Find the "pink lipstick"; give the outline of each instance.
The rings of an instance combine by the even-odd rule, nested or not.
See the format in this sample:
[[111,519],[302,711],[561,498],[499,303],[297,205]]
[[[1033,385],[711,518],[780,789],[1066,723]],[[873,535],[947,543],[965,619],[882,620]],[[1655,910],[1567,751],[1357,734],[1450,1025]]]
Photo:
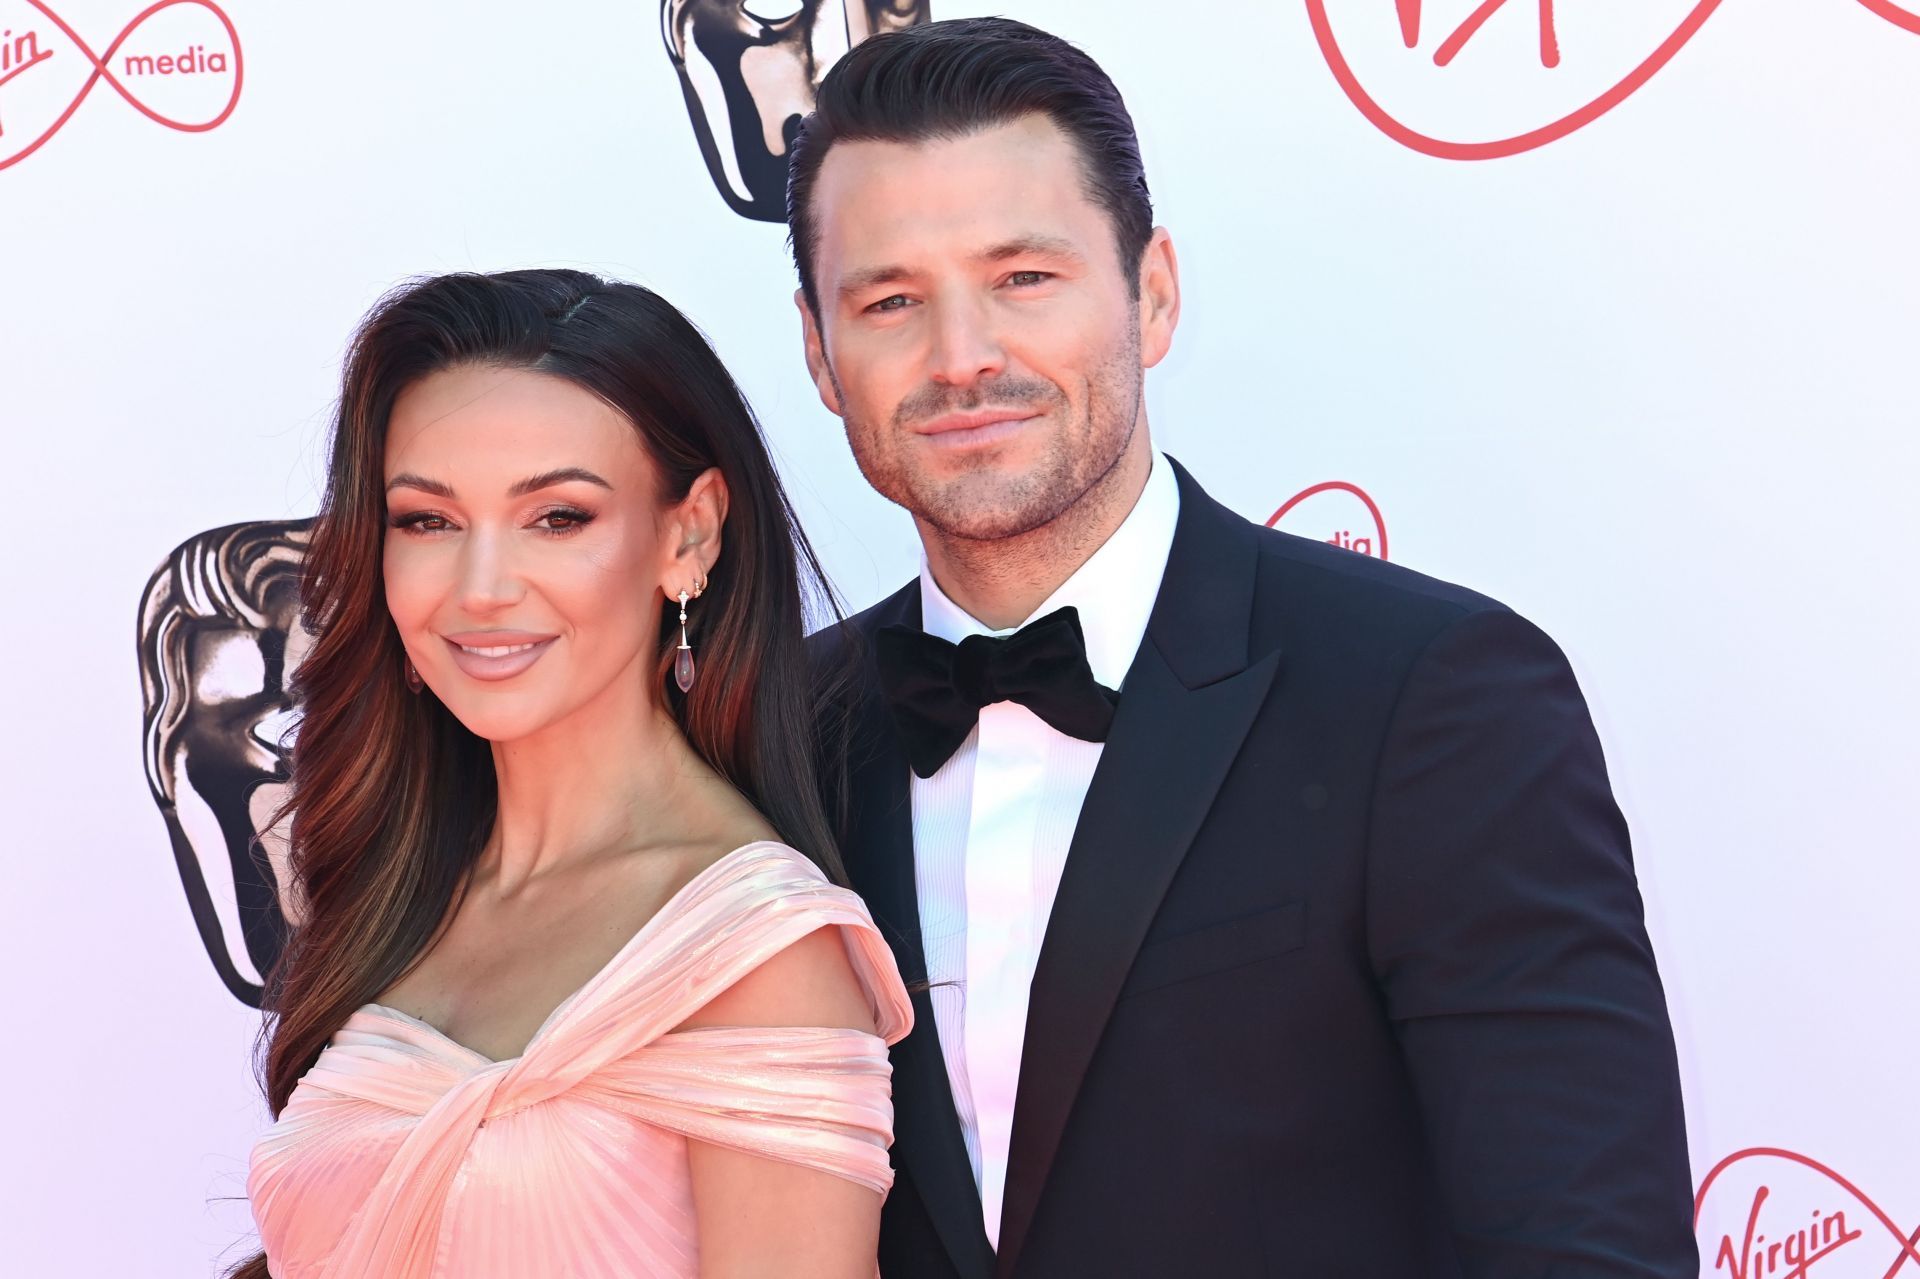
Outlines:
[[484,681],[499,681],[517,676],[533,666],[559,636],[512,630],[466,632],[443,636],[455,665],[466,675]]

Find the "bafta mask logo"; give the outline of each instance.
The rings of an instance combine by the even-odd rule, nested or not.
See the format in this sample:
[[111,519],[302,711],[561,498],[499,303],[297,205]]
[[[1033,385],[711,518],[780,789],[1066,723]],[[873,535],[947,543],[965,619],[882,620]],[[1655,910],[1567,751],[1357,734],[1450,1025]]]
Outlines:
[[930,0],[662,0],[661,21],[667,51],[679,76],[691,122],[707,168],[723,199],[736,214],[759,220],[784,224],[787,157],[790,143],[802,119],[813,109],[819,83],[838,58],[867,37],[923,23],[930,19]]
[[287,686],[310,641],[299,620],[298,586],[312,520],[242,523],[200,533],[174,550],[147,583],[139,611],[138,653],[144,704],[144,759],[150,790],[160,809],[192,916],[209,958],[227,989],[246,1004],[259,1007],[264,982],[298,913],[282,886],[289,884],[284,827],[268,829],[269,819],[285,798],[297,712]]

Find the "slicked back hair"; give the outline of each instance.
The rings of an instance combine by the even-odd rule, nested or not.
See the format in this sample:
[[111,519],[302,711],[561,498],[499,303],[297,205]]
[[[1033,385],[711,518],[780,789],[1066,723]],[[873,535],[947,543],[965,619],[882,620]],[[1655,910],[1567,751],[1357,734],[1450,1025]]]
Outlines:
[[1093,59],[1063,39],[1012,19],[989,17],[939,21],[877,35],[857,45],[830,70],[819,88],[816,108],[800,126],[790,151],[787,202],[791,246],[804,297],[817,318],[820,311],[813,261],[819,238],[812,195],[823,160],[835,142],[871,140],[908,143],[958,138],[1036,113],[1048,117],[1076,146],[1087,196],[1109,215],[1129,288],[1138,295],[1140,263],[1153,229],[1151,201],[1133,123],[1118,90]]

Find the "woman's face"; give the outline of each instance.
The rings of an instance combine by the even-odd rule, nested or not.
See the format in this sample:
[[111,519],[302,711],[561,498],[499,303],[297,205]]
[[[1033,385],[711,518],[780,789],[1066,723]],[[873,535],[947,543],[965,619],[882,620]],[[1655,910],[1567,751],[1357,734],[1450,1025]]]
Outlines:
[[518,740],[567,718],[613,689],[643,706],[658,696],[653,677],[662,599],[694,585],[714,549],[687,525],[682,507],[663,507],[657,495],[657,474],[632,423],[598,397],[565,379],[521,369],[463,365],[427,376],[400,393],[390,417],[384,461],[388,519],[383,560],[387,603],[405,648],[427,686],[473,733],[495,742]]

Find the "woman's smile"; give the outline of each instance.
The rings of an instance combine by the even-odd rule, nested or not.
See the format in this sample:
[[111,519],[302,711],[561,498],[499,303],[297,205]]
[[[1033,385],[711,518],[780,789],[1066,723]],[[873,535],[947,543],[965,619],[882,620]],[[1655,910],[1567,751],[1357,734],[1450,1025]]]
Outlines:
[[521,674],[536,663],[558,637],[521,631],[496,630],[459,633],[443,636],[455,665],[465,674],[473,678],[488,681],[504,680]]

